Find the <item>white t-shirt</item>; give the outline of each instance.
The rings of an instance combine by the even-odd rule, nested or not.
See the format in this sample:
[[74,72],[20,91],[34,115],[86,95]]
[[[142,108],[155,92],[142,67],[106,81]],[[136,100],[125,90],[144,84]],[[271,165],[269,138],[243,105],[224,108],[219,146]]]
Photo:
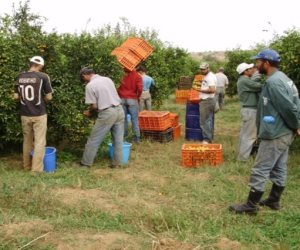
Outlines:
[[100,110],[107,108],[111,106],[116,106],[120,104],[121,103],[121,99],[119,97],[114,84],[112,80],[111,79],[107,77],[103,77],[96,74],[92,77],[92,78],[90,82],[86,85],[85,90],[85,103],[88,104],[97,104],[97,108]]
[[229,84],[229,82],[227,76],[223,73],[221,72],[216,73],[215,75],[217,79],[217,87],[226,87],[224,86]]
[[[208,72],[208,73],[204,78],[201,85],[201,90],[207,90],[212,86],[216,87],[217,81],[217,79],[214,73],[210,72]],[[201,99],[214,98],[215,94],[216,93],[211,93],[209,94],[201,92],[200,95],[200,97]]]

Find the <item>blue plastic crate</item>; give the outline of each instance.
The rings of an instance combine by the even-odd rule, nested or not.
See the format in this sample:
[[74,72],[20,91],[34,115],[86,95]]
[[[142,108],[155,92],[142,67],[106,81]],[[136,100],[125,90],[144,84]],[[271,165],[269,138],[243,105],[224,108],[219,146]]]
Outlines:
[[188,102],[186,105],[186,115],[198,115],[198,116],[200,115],[199,104],[200,103],[192,103]]
[[200,129],[200,116],[198,115],[186,115],[186,121],[185,126],[186,128],[195,129]]
[[186,128],[185,131],[185,138],[186,140],[203,141],[202,129],[201,131],[201,129],[194,129]]

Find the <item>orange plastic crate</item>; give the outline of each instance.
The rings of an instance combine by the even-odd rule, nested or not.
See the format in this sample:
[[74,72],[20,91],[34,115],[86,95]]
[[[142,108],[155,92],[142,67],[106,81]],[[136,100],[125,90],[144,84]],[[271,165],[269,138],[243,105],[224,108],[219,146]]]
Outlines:
[[198,74],[199,75],[195,75],[194,78],[193,82],[202,82],[204,77],[204,75]]
[[189,94],[190,90],[189,89],[187,90],[180,90],[176,89],[175,94],[176,98],[183,98],[188,99]]
[[183,125],[179,124],[177,126],[173,127],[173,139],[176,139],[181,137],[181,126]]
[[168,111],[148,111],[144,110],[139,113],[139,126],[141,130],[156,131],[163,131],[171,127],[172,127],[172,122],[170,116],[170,112]]
[[179,118],[178,114],[174,113],[170,113],[170,116],[172,127],[176,127],[179,123]]
[[138,56],[142,59],[144,60],[145,59],[153,52],[153,48],[149,43],[144,40],[140,38],[130,37],[120,46],[122,47],[126,47],[133,51]]
[[116,56],[118,61],[122,65],[126,68],[132,71],[141,61],[141,58],[138,56],[133,52],[130,49],[122,47],[118,47],[114,49],[111,54]]
[[176,100],[176,104],[186,104],[187,102],[187,98],[177,98],[177,96],[175,102]]
[[194,167],[201,166],[206,164],[215,166],[220,164],[223,163],[223,158],[222,145],[220,144],[183,144],[182,147],[182,165],[185,167]]
[[199,103],[200,101],[200,92],[194,89],[191,89],[189,93],[188,100],[190,102],[195,103]]

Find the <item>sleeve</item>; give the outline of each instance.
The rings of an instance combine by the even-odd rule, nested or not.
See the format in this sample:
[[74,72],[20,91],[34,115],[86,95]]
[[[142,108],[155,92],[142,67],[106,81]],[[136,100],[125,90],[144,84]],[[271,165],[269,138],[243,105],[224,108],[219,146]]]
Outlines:
[[248,91],[255,92],[260,92],[262,88],[262,84],[259,82],[253,81],[255,80],[247,79],[248,80],[244,82],[246,90]]
[[268,89],[270,94],[273,98],[274,102],[272,102],[272,103],[274,107],[278,112],[281,117],[287,125],[291,129],[295,130],[299,128],[299,113],[297,105],[296,105],[290,97],[288,93],[287,89],[280,85],[275,85],[277,86],[273,86]]
[[96,97],[92,88],[88,85],[86,85],[85,92],[85,104],[96,104],[97,102]]
[[44,74],[43,77],[43,90],[45,95],[48,94],[53,93],[53,90],[51,84],[50,77],[46,74]]

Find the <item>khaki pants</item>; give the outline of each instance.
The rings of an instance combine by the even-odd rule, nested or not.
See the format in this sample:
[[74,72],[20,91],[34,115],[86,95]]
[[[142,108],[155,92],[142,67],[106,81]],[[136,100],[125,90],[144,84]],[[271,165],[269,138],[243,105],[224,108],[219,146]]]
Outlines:
[[[39,172],[43,172],[43,160],[45,152],[46,141],[47,123],[47,115],[40,116],[33,117],[25,116],[21,116],[22,127],[23,133],[23,166],[25,170],[29,170]],[[32,150],[34,150],[34,154],[31,162],[31,156],[30,154]]]

